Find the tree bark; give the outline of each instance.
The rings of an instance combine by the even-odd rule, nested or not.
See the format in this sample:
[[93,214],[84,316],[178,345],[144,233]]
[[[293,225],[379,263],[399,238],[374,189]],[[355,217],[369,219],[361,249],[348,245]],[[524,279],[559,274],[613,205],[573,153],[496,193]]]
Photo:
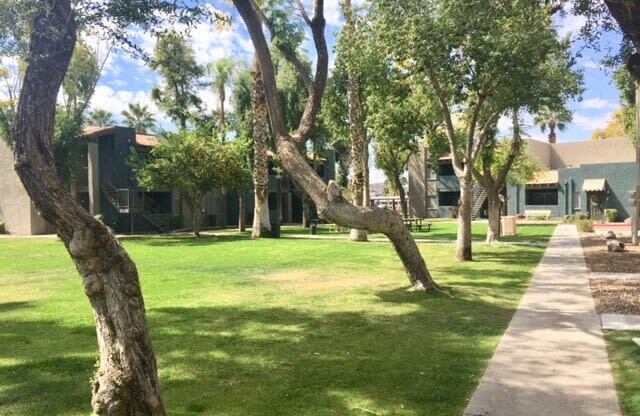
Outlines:
[[123,415],[132,416],[165,415],[157,374],[156,361],[147,326],[144,303],[136,266],[110,230],[82,208],[57,177],[52,151],[57,95],[69,63],[76,41],[76,22],[69,0],[42,0],[32,18],[29,53],[13,131],[15,146],[15,168],[27,192],[42,215],[54,228],[66,247],[82,279],[83,287],[93,309],[98,340],[100,363],[92,385],[93,392],[92,403],[94,415]]
[[395,173],[394,178],[395,185],[397,189],[400,201],[402,215],[404,218],[408,218],[408,206],[406,198],[406,194],[399,175]]
[[245,191],[243,190],[239,190],[239,213],[238,226],[239,232],[243,232],[246,231],[246,198]]
[[302,224],[304,228],[310,228],[310,203],[309,196],[303,191],[301,191],[302,207]]
[[458,261],[471,261],[472,257],[471,208],[472,186],[472,180],[469,166],[465,166],[463,175],[458,178],[460,183],[460,200],[458,214],[458,224],[456,248],[456,257]]
[[[360,207],[364,207],[365,173],[365,159],[369,158],[365,155],[366,147],[366,130],[364,124],[364,110],[362,102],[362,95],[360,78],[350,70],[348,74],[347,97],[349,114],[350,132],[351,139],[352,175],[351,191],[354,205]],[[347,21],[347,29],[352,31],[356,30],[352,17],[351,0],[345,0],[343,4]],[[362,242],[367,240],[367,230],[351,229],[349,240]]]
[[252,75],[254,84],[253,109],[254,123],[253,128],[254,150],[254,165],[253,178],[255,190],[255,200],[254,217],[252,229],[252,238],[268,237],[271,233],[271,226],[268,203],[269,189],[269,159],[268,155],[269,145],[269,136],[268,113],[262,77],[258,61],[256,60]]
[[494,243],[500,238],[500,222],[501,218],[502,202],[500,199],[500,193],[492,189],[487,189],[488,209],[488,227],[486,239],[486,243]]
[[190,202],[190,206],[192,214],[192,225],[193,233],[195,237],[200,237],[201,215],[201,198],[195,198]]

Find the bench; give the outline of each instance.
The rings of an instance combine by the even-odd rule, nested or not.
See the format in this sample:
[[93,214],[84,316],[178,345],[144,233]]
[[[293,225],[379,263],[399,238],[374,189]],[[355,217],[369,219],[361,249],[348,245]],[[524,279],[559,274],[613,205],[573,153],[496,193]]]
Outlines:
[[526,219],[538,219],[549,220],[551,216],[551,210],[525,210],[524,214]]
[[405,218],[407,219],[402,219],[409,230],[409,231],[413,231],[414,227],[415,227],[418,232],[422,232],[423,231],[423,227],[426,227],[426,232],[430,232],[431,227],[433,223],[423,223],[424,219],[422,218]]

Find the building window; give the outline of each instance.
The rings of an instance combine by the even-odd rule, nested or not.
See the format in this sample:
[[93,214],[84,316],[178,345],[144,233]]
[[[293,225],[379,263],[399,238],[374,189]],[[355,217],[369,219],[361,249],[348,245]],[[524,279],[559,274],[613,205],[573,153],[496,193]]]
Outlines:
[[460,198],[460,191],[448,191],[446,192],[439,192],[438,197],[438,201],[440,206],[457,206]]
[[526,189],[525,193],[526,205],[550,205],[548,206],[558,205],[558,189]]
[[455,172],[452,164],[450,163],[441,163],[440,165],[439,163],[438,174],[440,176],[451,176],[455,175]]
[[573,210],[580,210],[581,208],[581,192],[577,191],[579,192],[573,192],[572,197],[572,204]]

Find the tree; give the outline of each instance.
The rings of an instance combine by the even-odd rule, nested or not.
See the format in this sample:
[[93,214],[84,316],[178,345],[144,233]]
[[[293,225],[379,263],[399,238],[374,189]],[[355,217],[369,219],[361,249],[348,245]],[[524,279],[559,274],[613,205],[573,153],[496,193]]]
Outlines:
[[144,304],[136,267],[118,241],[106,226],[92,216],[73,198],[56,173],[52,150],[58,93],[70,63],[76,42],[77,20],[69,0],[44,0],[31,3],[25,20],[31,21],[28,52],[25,73],[15,116],[12,135],[15,146],[15,168],[31,199],[42,215],[54,228],[64,243],[81,276],[84,289],[94,311],[100,354],[99,368],[93,382],[93,410],[95,415],[165,415],[164,407],[157,376],[156,362],[147,327]]
[[[365,203],[365,192],[369,192],[364,184],[369,182],[367,177],[365,180],[365,174],[368,170],[365,165],[368,164],[368,140],[365,125],[365,113],[362,83],[362,77],[357,69],[359,65],[347,65],[347,97],[351,142],[351,166],[352,172],[351,191],[354,205],[362,207]],[[342,4],[344,14],[346,21],[344,28],[338,41],[348,58],[354,55],[354,49],[359,49],[360,40],[358,30],[358,20],[352,7],[351,0],[344,0]],[[366,230],[351,229],[349,240],[356,241],[367,241],[367,234]]]
[[[604,139],[625,137],[628,133],[627,120],[627,109],[623,108],[613,113],[611,118],[605,127],[601,129],[599,128],[595,130],[590,140],[599,140]],[[631,108],[631,115],[635,116],[635,109]]]
[[123,110],[121,114],[124,118],[124,124],[127,126],[135,129],[136,133],[143,134],[150,132],[155,128],[156,119],[149,109],[147,105],[143,105],[139,103],[128,103],[128,110]]
[[137,169],[138,179],[140,185],[149,189],[177,189],[189,205],[192,215],[193,233],[197,238],[200,234],[200,216],[204,196],[208,192],[225,187],[242,188],[246,185],[248,175],[245,156],[246,150],[239,141],[223,142],[220,137],[210,136],[203,136],[193,133],[180,132],[176,134],[167,134],[165,138],[160,145],[151,150],[148,160],[139,165]]
[[24,70],[24,64],[17,61],[15,65],[8,65],[0,68],[0,83],[4,86],[2,94],[4,98],[0,102],[0,138],[12,148],[13,144],[11,137],[11,132],[15,116],[18,97],[21,87]]
[[566,124],[572,121],[572,114],[568,109],[564,108],[558,111],[553,111],[552,109],[545,107],[539,113],[534,116],[534,124],[540,127],[541,131],[543,132],[549,131],[548,138],[548,143],[556,143],[557,139],[556,130],[562,131],[566,128]]
[[213,78],[213,86],[215,91],[218,95],[219,101],[219,130],[224,133],[226,124],[225,119],[226,88],[233,82],[233,75],[235,63],[229,58],[223,58],[211,64],[209,70]]
[[[374,0],[372,9],[377,43],[397,65],[407,72],[416,85],[421,85],[427,92],[425,106],[437,105],[440,111],[440,120],[447,137],[455,173],[460,183],[460,200],[456,256],[459,261],[472,260],[471,228],[473,183],[473,168],[480,153],[500,117],[511,108],[527,105],[534,114],[547,103],[545,86],[546,66],[552,56],[565,46],[557,38],[547,11],[540,3],[519,1],[489,2],[481,0],[464,1],[458,0],[443,2],[435,0]],[[460,138],[454,126],[455,116],[462,118],[466,127],[464,137]]]
[[114,124],[113,115],[111,112],[101,109],[95,109],[88,115],[87,123],[94,126],[103,127],[109,126]]
[[[284,168],[309,195],[315,204],[320,216],[343,226],[383,233],[389,237],[404,265],[409,279],[416,289],[429,290],[437,288],[416,245],[414,240],[398,214],[384,209],[368,207],[356,207],[345,200],[334,181],[326,185],[300,153],[300,147],[307,142],[314,130],[317,115],[320,109],[328,72],[328,53],[324,34],[325,24],[323,0],[315,0],[313,17],[309,16],[300,2],[296,2],[305,23],[310,27],[317,55],[314,77],[305,72],[303,68],[295,65],[309,92],[308,99],[302,116],[295,130],[291,133],[286,127],[282,106],[278,98],[274,64],[262,27],[261,10],[254,2],[245,0],[234,0],[235,5],[247,27],[260,64],[271,124],[276,138],[277,153]],[[287,59],[294,62],[296,57]]]
[[152,92],[152,97],[159,107],[165,111],[178,125],[182,129],[186,129],[187,123],[194,115],[200,111],[201,100],[196,93],[199,78],[203,75],[203,68],[197,64],[193,50],[183,36],[175,31],[171,30],[159,37],[150,65],[151,68],[158,71],[163,79],[163,84],[154,88]]
[[522,138],[518,110],[514,108],[512,112],[513,134],[511,139],[498,140],[495,136],[490,138],[482,152],[474,169],[474,177],[487,192],[488,208],[488,227],[486,239],[486,243],[493,243],[499,239],[500,231],[500,222],[503,200],[502,192],[507,183],[516,184],[524,184],[532,179],[535,173],[541,169],[538,161],[526,154],[526,148]]

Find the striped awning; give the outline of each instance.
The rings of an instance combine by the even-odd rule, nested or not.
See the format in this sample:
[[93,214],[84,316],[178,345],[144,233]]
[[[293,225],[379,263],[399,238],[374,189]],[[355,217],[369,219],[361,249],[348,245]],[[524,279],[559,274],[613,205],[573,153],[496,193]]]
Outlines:
[[532,181],[526,183],[530,186],[541,185],[559,185],[559,175],[557,170],[549,170],[545,171],[537,172],[534,177]]
[[583,185],[583,191],[586,192],[602,192],[606,191],[606,179],[600,178],[602,179],[585,179]]

